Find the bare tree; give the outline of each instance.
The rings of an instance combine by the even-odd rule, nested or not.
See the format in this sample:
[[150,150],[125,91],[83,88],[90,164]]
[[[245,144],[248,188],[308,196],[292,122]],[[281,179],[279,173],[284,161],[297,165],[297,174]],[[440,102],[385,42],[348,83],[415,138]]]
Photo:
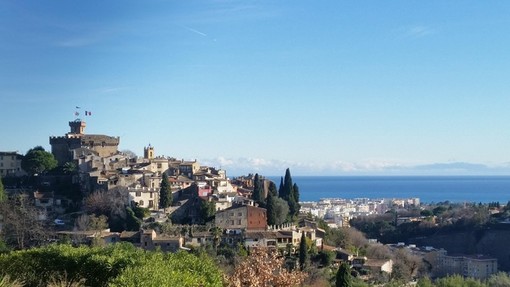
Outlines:
[[252,250],[249,257],[247,257],[235,267],[234,273],[226,278],[229,287],[242,287],[247,286],[254,287],[273,286],[275,287],[300,286],[306,277],[306,273],[298,270],[289,270],[285,268],[284,263],[285,259],[281,256],[277,252],[260,248]]
[[372,244],[367,247],[366,251],[366,255],[368,258],[377,259],[390,259],[392,256],[390,249],[386,246],[382,244]]
[[124,218],[126,217],[126,213],[125,209],[128,204],[128,192],[126,187],[116,187],[107,191],[98,191],[91,194],[85,198],[84,203],[85,210],[90,214],[103,215],[110,217],[117,217]]
[[400,248],[395,251],[394,255],[394,259],[395,263],[393,267],[392,277],[396,279],[410,280],[417,275],[418,271],[423,263],[422,258],[418,256],[413,254],[404,248]]
[[49,234],[48,229],[44,227],[42,223],[38,218],[38,211],[26,195],[19,195],[0,204],[0,213],[3,218],[2,234],[6,242],[18,249],[22,249],[39,244],[48,239]]

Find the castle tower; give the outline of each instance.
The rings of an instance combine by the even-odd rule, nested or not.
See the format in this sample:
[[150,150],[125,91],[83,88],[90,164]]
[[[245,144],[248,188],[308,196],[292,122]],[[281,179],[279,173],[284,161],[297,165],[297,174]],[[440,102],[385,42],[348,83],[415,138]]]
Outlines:
[[147,159],[151,160],[154,159],[154,149],[149,143],[149,146],[144,148],[144,158]]
[[77,119],[77,120],[69,122],[70,129],[70,133],[68,134],[74,134],[83,135],[85,130],[86,125],[87,124],[79,119]]
[[52,153],[58,161],[59,165],[63,165],[67,162],[77,159],[78,154],[75,154],[75,150],[83,148],[88,150],[100,157],[108,157],[118,153],[118,146],[120,141],[120,137],[113,137],[105,135],[95,134],[85,134],[86,123],[79,119],[75,119],[77,120],[69,122],[70,131],[63,136],[50,136],[50,141]]

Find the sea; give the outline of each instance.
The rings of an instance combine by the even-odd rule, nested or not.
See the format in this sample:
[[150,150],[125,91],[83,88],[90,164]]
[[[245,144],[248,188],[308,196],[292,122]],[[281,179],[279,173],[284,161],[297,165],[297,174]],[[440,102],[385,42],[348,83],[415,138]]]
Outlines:
[[[510,199],[510,176],[292,176],[293,182],[299,186],[300,196],[300,201],[318,201],[322,198],[342,198],[346,199],[361,198],[419,198],[422,203],[454,202],[458,203],[471,202],[479,203],[498,202],[505,205]],[[280,182],[280,177],[267,177],[275,182],[278,188]]]

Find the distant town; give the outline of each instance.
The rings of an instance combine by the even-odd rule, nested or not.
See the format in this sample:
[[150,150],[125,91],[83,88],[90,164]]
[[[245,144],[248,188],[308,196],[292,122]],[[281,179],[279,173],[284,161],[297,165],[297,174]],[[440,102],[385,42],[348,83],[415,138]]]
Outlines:
[[419,198],[363,198],[351,199],[329,198],[314,202],[300,202],[299,183],[294,182],[288,168],[280,182],[273,182],[258,174],[228,178],[226,170],[200,164],[199,160],[157,156],[157,147],[149,144],[143,148],[143,156],[136,156],[132,151],[119,151],[120,137],[85,133],[86,123],[80,119],[69,122],[69,132],[62,136],[49,136],[50,152],[38,145],[23,155],[13,151],[0,151],[0,175],[2,180],[0,220],[2,264],[7,264],[9,256],[18,250],[41,248],[54,244],[100,247],[119,244],[128,244],[143,250],[171,253],[184,252],[195,254],[206,252],[225,274],[231,274],[226,286],[249,286],[263,276],[247,269],[254,264],[238,265],[262,250],[276,250],[290,272],[285,285],[330,286],[330,278],[346,267],[348,277],[360,284],[384,284],[446,278],[455,275],[485,283],[497,276],[508,276],[497,271],[510,271],[510,252],[498,238],[509,233],[510,206],[496,202],[489,204],[448,204],[422,205]]

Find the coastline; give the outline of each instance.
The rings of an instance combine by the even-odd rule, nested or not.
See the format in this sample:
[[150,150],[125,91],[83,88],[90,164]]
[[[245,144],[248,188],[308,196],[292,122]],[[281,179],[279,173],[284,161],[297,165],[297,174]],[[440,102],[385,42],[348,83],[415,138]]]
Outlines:
[[[362,198],[420,198],[422,203],[442,202],[447,201],[460,203],[465,202],[480,202],[485,203],[497,201],[506,204],[510,199],[510,176],[502,176],[498,175],[490,176],[442,176],[294,176],[293,180],[300,187],[300,201],[318,201],[322,198],[341,198],[345,199]],[[266,178],[274,181],[278,187],[280,178],[271,176]]]

